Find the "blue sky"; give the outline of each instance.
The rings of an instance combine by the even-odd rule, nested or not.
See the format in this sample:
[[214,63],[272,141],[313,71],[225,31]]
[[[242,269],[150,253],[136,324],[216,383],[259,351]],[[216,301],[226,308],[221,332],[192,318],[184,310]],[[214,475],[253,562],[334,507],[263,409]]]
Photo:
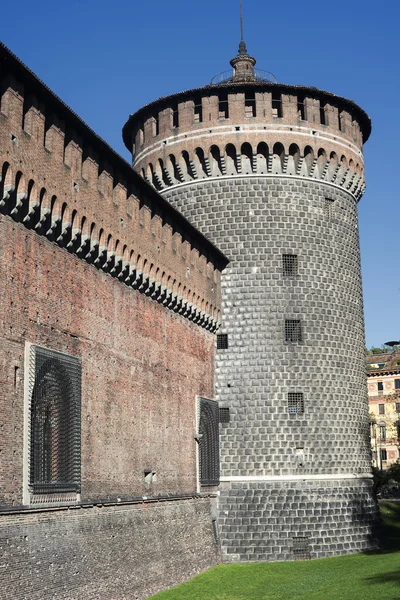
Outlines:
[[[207,84],[214,75],[229,68],[229,61],[236,53],[239,40],[239,0],[156,0],[145,2],[116,0],[112,3],[101,0],[71,0],[67,3],[19,0],[2,6],[1,40],[102,137],[129,161],[129,154],[122,143],[121,130],[129,114],[154,99],[182,90]],[[273,72],[280,82],[315,86],[353,100],[366,110],[372,119],[373,133],[365,147],[367,190],[359,205],[367,347],[379,345],[391,339],[400,339],[400,271],[399,248],[400,198],[398,182],[398,156],[400,133],[399,105],[400,89],[398,30],[400,7],[398,0],[354,0],[344,3],[244,0],[244,34],[249,53],[256,57],[258,67]]]

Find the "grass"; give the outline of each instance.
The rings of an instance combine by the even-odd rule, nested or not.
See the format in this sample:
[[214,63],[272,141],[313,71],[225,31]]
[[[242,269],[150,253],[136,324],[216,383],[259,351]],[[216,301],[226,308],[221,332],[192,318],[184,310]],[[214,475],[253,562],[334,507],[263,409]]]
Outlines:
[[384,549],[378,552],[365,553],[310,561],[301,561],[282,563],[259,563],[228,565],[219,565],[187,582],[167,591],[152,596],[152,600],[400,600],[400,503],[383,502],[381,506],[381,512],[384,523],[386,541]]

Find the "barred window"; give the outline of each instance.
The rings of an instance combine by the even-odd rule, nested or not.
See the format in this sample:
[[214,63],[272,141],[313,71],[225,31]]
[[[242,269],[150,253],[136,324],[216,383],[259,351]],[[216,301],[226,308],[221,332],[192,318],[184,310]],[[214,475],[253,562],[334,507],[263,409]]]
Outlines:
[[217,334],[217,349],[228,349],[228,334]]
[[199,412],[198,424],[199,442],[199,463],[200,485],[213,486],[219,484],[219,410],[217,402],[203,398],[199,398],[198,406]]
[[282,257],[283,276],[296,276],[298,273],[298,256],[293,254],[283,254]]
[[325,216],[327,220],[331,220],[334,216],[334,210],[335,202],[333,199],[329,198],[325,198],[324,208]]
[[290,415],[295,415],[304,413],[304,398],[303,393],[288,393],[288,410]]
[[31,492],[41,494],[56,492],[80,492],[81,447],[80,422],[81,386],[81,364],[77,358],[37,346],[31,346],[29,360],[30,420],[29,485]]
[[302,342],[302,335],[301,320],[285,320],[285,338],[286,342]]
[[220,409],[219,407],[219,419],[220,423],[229,423],[230,421],[230,412],[229,408],[225,407],[221,407]]
[[297,537],[293,539],[293,555],[296,560],[306,560],[311,558],[310,549],[310,542],[308,537]]

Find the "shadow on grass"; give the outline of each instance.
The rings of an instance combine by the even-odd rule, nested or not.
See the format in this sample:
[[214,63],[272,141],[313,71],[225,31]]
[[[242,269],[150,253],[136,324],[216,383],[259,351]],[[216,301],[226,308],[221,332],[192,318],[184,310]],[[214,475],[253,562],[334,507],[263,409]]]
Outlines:
[[[383,548],[379,550],[367,552],[364,554],[379,554],[379,555],[391,553],[400,552],[400,503],[396,502],[380,502],[380,510],[382,518],[383,530]],[[375,584],[392,583],[400,585],[400,569],[398,570],[379,574],[366,578],[365,581],[370,584]],[[399,596],[391,600],[400,600]]]

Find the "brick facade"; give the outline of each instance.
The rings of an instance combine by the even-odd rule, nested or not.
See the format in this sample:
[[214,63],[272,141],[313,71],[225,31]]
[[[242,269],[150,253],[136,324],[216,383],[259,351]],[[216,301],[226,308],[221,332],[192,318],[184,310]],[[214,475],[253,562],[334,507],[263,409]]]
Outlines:
[[[215,336],[220,310],[220,272],[227,263],[226,257],[147,184],[4,47],[0,45],[0,306],[0,553],[3,567],[0,582],[4,598],[141,598],[187,578],[218,561],[213,500],[214,487],[200,496],[197,434],[199,397],[214,399]],[[65,437],[69,424],[66,407],[52,409],[62,378],[52,380],[48,370],[41,380],[49,398],[48,412],[35,417],[34,392],[39,375],[31,365],[31,345],[74,358],[81,375],[79,410],[79,440]],[[53,482],[53,472],[63,473],[63,463],[73,452],[79,459],[79,480],[75,492]],[[39,457],[38,473],[45,473],[45,492],[35,492],[33,456]],[[40,429],[34,434],[33,419]]]

